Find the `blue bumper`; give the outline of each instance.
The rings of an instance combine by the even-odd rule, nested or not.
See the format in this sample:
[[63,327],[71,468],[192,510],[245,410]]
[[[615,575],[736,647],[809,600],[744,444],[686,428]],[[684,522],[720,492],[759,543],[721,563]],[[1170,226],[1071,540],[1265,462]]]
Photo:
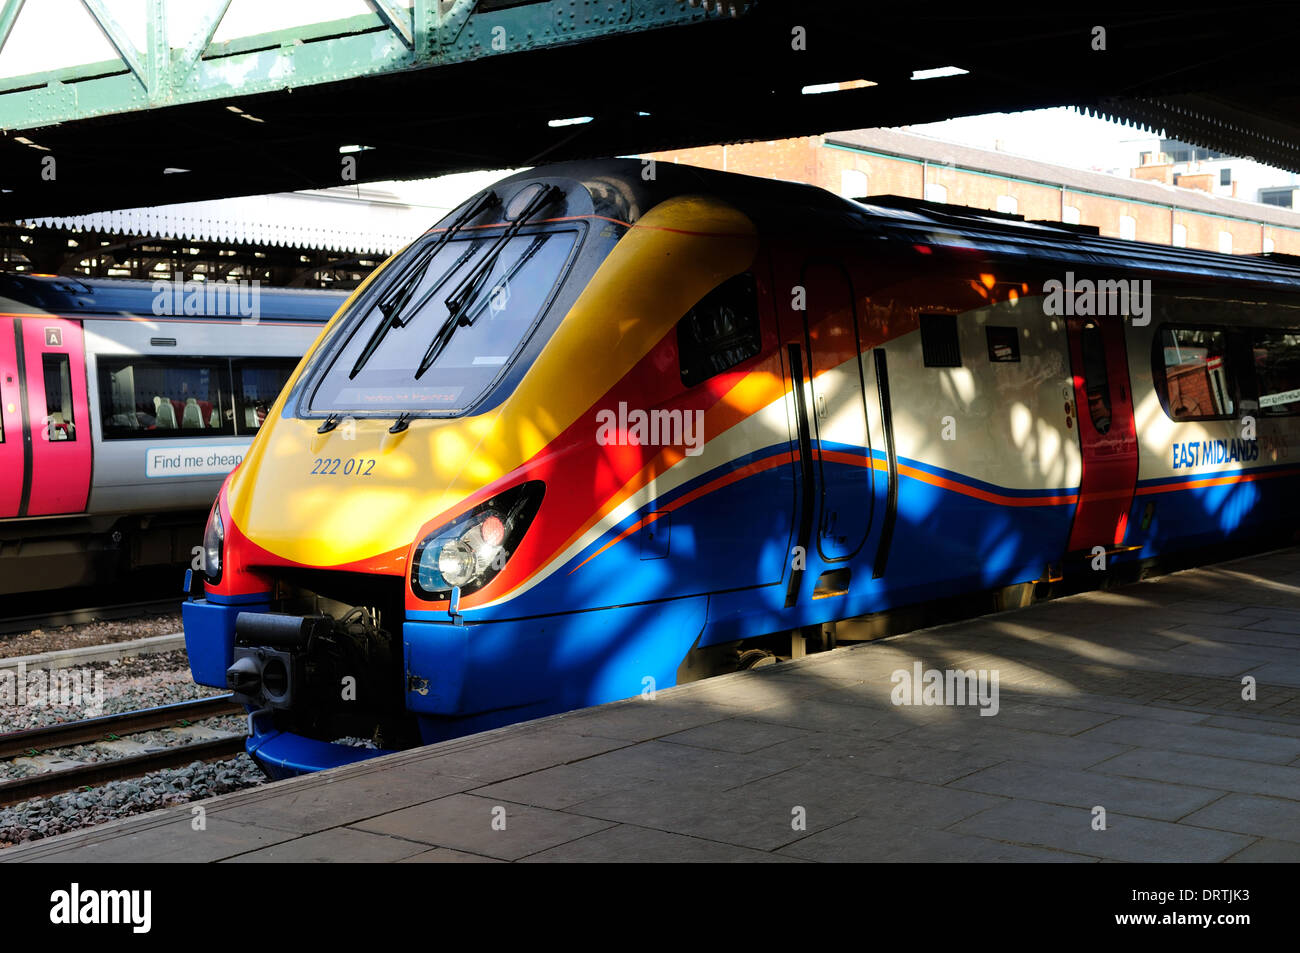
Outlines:
[[387,750],[355,747],[325,742],[278,730],[263,724],[265,717],[254,717],[254,734],[247,739],[246,751],[257,760],[265,772],[275,780],[343,765],[391,753]]
[[[415,613],[402,625],[406,709],[418,717],[422,739],[431,742],[554,713],[639,695],[676,685],[678,667],[701,633],[707,618],[708,597],[698,597],[520,620],[451,624],[445,614]],[[225,673],[233,659],[236,618],[240,612],[268,612],[265,596],[234,603],[210,599],[189,601],[182,606],[186,641],[193,677],[200,684],[226,688]],[[387,751],[337,745],[276,730],[265,715],[257,717],[246,748],[272,777],[285,777],[383,755]]]

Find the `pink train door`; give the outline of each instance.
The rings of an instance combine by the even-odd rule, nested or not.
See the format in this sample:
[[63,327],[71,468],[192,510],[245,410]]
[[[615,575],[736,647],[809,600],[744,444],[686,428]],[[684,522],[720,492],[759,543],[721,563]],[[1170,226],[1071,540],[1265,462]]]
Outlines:
[[21,322],[15,319],[0,319],[0,519],[18,517],[23,496],[26,455],[22,411],[23,404],[22,381],[18,368],[18,359]]
[[1082,483],[1067,551],[1071,552],[1090,551],[1098,545],[1110,552],[1123,544],[1129,510],[1135,491],[1138,462],[1137,439],[1125,345],[1123,319],[1116,317],[1069,317],[1068,329],[1082,459]]
[[85,510],[90,486],[92,453],[82,329],[79,322],[42,316],[22,318],[23,372],[25,382],[30,460],[26,491],[26,507],[19,515],[36,516],[78,513]]

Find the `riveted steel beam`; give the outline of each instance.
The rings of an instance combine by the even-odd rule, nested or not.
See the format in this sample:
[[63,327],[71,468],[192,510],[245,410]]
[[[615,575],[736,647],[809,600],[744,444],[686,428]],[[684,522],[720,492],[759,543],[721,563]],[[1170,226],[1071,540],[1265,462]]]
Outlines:
[[16,20],[24,5],[24,0],[5,0],[0,9],[0,51],[2,51]]
[[[211,42],[232,0],[146,0],[148,42],[144,50],[137,49],[104,0],[81,0],[81,5],[121,58],[34,74],[0,78],[0,130],[13,131],[134,112],[159,106],[225,100],[466,62],[572,44],[585,40],[715,20],[719,13],[674,0],[416,0],[408,7],[395,0],[368,0],[371,13],[331,21],[305,22],[292,28]],[[168,9],[181,3],[203,6],[196,29],[186,38],[168,35]],[[17,0],[6,0],[0,10],[0,41],[20,16],[31,16],[34,8]]]
[[[130,40],[121,24],[115,19],[102,0],[81,0],[83,6],[121,58],[138,80],[146,89],[150,88],[149,76],[146,75],[146,66],[144,56]],[[151,0],[151,6],[156,6],[159,0]]]

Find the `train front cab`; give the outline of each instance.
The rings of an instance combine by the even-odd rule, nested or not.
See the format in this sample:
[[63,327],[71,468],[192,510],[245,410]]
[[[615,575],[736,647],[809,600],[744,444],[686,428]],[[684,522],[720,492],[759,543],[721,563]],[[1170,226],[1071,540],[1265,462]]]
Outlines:
[[[865,263],[853,246],[804,237],[767,247],[745,240],[720,253],[689,219],[660,219],[651,211],[630,235],[657,235],[653,255],[635,241],[618,246],[501,412],[506,424],[556,418],[562,425],[537,456],[523,459],[506,483],[534,478],[546,488],[540,517],[493,585],[454,602],[423,601],[411,591],[418,548],[395,580],[405,586],[400,665],[384,681],[428,742],[545,713],[645,694],[700,674],[712,650],[725,654],[744,638],[811,626],[924,598],[936,586],[936,566],[954,572],[953,586],[968,589],[1033,578],[1066,541],[1074,499],[1040,488],[1047,464],[1067,486],[1077,486],[1078,460],[1063,470],[1038,451],[988,456],[974,440],[952,443],[930,440],[930,420],[943,417],[935,389],[960,398],[974,383],[959,354],[980,354],[986,323],[1007,323],[1013,300],[974,293],[965,273],[935,282],[935,261],[907,247]],[[227,560],[256,552],[248,578],[184,607],[191,662],[200,683],[226,686],[233,658],[265,650],[248,668],[267,664],[277,646],[253,643],[277,624],[263,619],[287,608],[268,588],[294,578],[293,560],[240,544]],[[254,717],[249,749],[268,770],[279,775],[373,755],[376,750],[328,744],[342,725],[304,733],[294,712],[268,706]],[[702,414],[704,437],[696,451],[593,441],[600,412],[627,407]],[[259,491],[240,495],[238,513],[219,503],[228,543],[250,522],[276,526],[281,537],[306,524],[281,518],[290,500],[267,489],[277,481],[253,454],[246,466]],[[1069,375],[1002,383],[1032,416],[1045,418],[1068,397]],[[1064,348],[1064,336],[1034,335],[1019,345],[1036,367]],[[989,547],[1008,506],[1031,505],[1010,546]],[[491,484],[413,534],[417,540],[493,495]],[[382,428],[361,419],[349,454],[385,447]],[[331,515],[349,513],[349,497],[319,497]],[[416,422],[410,433],[452,431],[456,423]],[[573,380],[572,367],[600,366],[598,381]],[[695,201],[662,210],[661,215],[701,214]],[[546,368],[547,353],[567,354],[569,362]],[[681,266],[720,257],[697,275]],[[979,388],[995,372],[980,365]],[[485,459],[501,456],[480,441]],[[990,494],[994,481],[1014,490]],[[310,439],[319,454],[328,437]],[[559,399],[577,402],[557,413]]]

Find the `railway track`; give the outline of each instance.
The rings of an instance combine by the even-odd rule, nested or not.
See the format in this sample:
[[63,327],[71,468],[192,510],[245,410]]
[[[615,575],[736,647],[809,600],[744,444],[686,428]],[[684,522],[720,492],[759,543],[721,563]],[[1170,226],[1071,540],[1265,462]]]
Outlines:
[[0,619],[0,635],[24,632],[39,628],[52,628],[75,624],[131,618],[136,616],[157,615],[179,611],[181,601],[178,597],[159,600],[140,601],[93,607],[77,608],[45,613],[16,616]]
[[[57,748],[99,741],[112,741],[128,735],[221,715],[242,713],[243,708],[232,701],[228,694],[207,698],[0,735],[0,759],[31,755]],[[233,735],[185,745],[171,746],[111,760],[82,764],[21,778],[0,782],[0,807],[85,786],[139,776],[154,771],[201,761],[219,760],[244,751],[244,735]]]

